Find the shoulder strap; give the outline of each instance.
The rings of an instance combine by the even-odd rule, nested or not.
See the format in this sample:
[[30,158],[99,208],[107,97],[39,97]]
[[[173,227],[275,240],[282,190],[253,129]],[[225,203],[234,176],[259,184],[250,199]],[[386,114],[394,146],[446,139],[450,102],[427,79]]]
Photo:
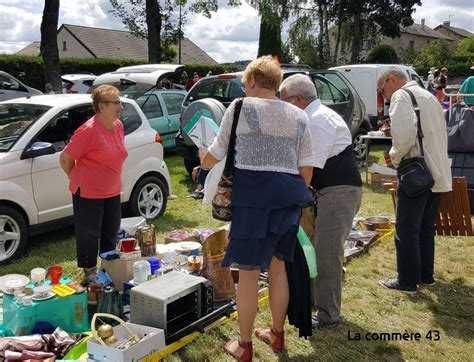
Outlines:
[[400,88],[404,91],[410,96],[413,106],[413,108],[417,118],[417,136],[419,141],[420,147],[421,156],[425,157],[424,156],[423,141],[424,136],[422,131],[421,122],[420,111],[416,99],[414,95],[411,90],[404,88]]
[[228,176],[233,173],[234,161],[235,148],[236,132],[238,121],[243,102],[243,98],[239,98],[235,105],[232,126],[229,140],[227,156],[225,165],[223,173],[224,175]]

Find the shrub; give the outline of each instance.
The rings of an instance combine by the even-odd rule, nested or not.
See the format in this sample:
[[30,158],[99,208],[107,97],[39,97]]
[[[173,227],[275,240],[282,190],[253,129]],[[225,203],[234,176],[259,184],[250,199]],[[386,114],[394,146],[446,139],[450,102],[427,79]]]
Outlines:
[[470,35],[469,37],[462,39],[459,43],[457,48],[456,55],[467,55],[472,57],[474,54],[474,35]]
[[[36,88],[40,90],[44,90],[45,81],[44,78],[43,61],[41,57],[37,56],[0,55],[0,69],[16,77],[29,86]],[[117,68],[141,64],[147,64],[147,60],[127,59],[86,58],[64,58],[60,60],[61,66],[62,74],[81,73],[87,72],[98,75],[109,72],[115,71]],[[201,77],[206,75],[210,69],[215,74],[220,74],[229,71],[235,71],[238,66],[226,65],[209,65],[189,64],[184,66],[188,74],[192,74],[197,71]]]
[[418,67],[430,67],[434,66],[438,64],[447,64],[451,63],[451,53],[450,44],[445,40],[437,40],[426,45],[421,49],[416,58],[414,64]]
[[[449,77],[465,77],[470,75],[470,68],[472,65],[472,63],[459,63],[443,64],[438,65],[432,65],[439,69],[443,67],[447,67],[449,71]],[[415,66],[415,69],[418,74],[423,77],[427,75],[430,67],[419,66]]]
[[367,55],[366,60],[368,63],[389,64],[396,64],[400,61],[394,48],[388,44],[382,44],[373,48]]

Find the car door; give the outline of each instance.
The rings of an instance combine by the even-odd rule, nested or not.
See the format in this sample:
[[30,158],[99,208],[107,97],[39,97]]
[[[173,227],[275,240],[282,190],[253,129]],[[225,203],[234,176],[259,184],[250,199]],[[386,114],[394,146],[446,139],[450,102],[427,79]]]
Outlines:
[[29,93],[28,89],[16,79],[5,74],[0,74],[0,101],[22,97],[26,97]]
[[164,145],[170,137],[170,126],[167,118],[163,111],[162,105],[161,104],[156,93],[149,93],[139,97],[136,101],[139,106],[142,110],[149,122],[152,128],[160,134]]
[[168,123],[168,129],[169,129],[166,142],[163,142],[163,146],[168,149],[169,148],[176,148],[176,134],[179,130],[180,124],[180,117],[181,105],[183,102],[185,94],[176,92],[160,92],[159,94],[161,98],[163,109],[165,109]]
[[33,158],[32,167],[32,179],[34,199],[39,213],[38,218],[39,223],[60,219],[73,215],[71,192],[69,190],[69,181],[66,175],[60,166],[59,159],[60,154],[69,141],[75,130],[93,115],[92,104],[88,105],[81,105],[62,111],[52,118],[44,128],[36,135],[31,144],[35,142],[47,142],[52,143],[56,151],[54,154],[40,156]]
[[325,71],[311,72],[311,76],[315,84],[318,96],[322,103],[335,111],[343,118],[350,128],[352,122],[353,102],[353,98],[349,89],[345,82],[337,72]]

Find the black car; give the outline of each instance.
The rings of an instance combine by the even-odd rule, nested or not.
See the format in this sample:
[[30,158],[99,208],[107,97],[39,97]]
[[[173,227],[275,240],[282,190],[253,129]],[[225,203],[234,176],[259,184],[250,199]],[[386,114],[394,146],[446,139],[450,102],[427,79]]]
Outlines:
[[[191,140],[182,130],[191,120],[197,111],[204,109],[208,112],[218,125],[226,109],[234,99],[245,96],[241,80],[243,72],[235,73],[227,73],[215,76],[209,76],[201,79],[190,89],[182,104],[180,131],[176,139],[177,153],[183,156],[186,169],[190,174],[195,166],[199,164],[197,148]],[[365,108],[359,96],[353,86],[337,71],[327,70],[283,69],[283,79],[295,74],[307,74],[315,84],[320,102],[329,107],[341,115],[348,125],[352,135],[355,154],[358,160],[364,160],[367,148],[360,136],[370,131],[370,124],[365,112]]]

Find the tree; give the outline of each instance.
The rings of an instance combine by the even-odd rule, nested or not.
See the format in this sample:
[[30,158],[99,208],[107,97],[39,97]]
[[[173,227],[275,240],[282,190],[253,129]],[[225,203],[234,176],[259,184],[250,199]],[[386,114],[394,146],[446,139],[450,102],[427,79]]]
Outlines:
[[314,68],[320,68],[320,59],[318,56],[318,46],[316,37],[313,34],[315,33],[314,20],[311,13],[304,15],[297,18],[290,28],[289,33],[289,38],[288,43],[291,44],[291,50],[298,58],[300,64],[306,64]]
[[469,37],[462,39],[459,43],[457,48],[456,55],[473,55],[474,53],[474,35],[470,35]]
[[346,1],[343,11],[350,21],[352,25],[351,30],[352,37],[351,48],[351,63],[355,63],[359,62],[360,53],[362,41],[365,37],[377,34],[394,38],[400,36],[400,27],[414,24],[411,16],[414,11],[414,5],[421,5],[421,1],[417,0],[371,0],[367,1],[359,0]]
[[373,48],[368,54],[366,59],[368,63],[387,64],[395,64],[399,62],[399,59],[396,52],[394,48],[388,44],[382,44]]
[[260,30],[258,52],[257,57],[265,55],[270,55],[277,56],[281,60],[282,53],[281,42],[281,21],[277,13],[269,9],[267,9],[261,13]]
[[44,72],[45,82],[52,84],[54,92],[62,92],[61,69],[59,58],[59,53],[57,43],[57,29],[59,14],[59,0],[45,0],[42,22],[41,23],[41,35],[40,52],[43,59],[44,67]]
[[451,58],[450,44],[445,40],[437,40],[424,46],[420,51],[417,56],[415,60],[415,67],[427,67],[444,65],[449,63]]
[[[290,6],[288,0],[246,0],[250,5],[257,9],[261,18],[260,23],[259,44],[257,56],[268,55],[278,56],[281,61],[282,57],[281,26],[283,21],[288,20]],[[233,5],[239,5],[241,1],[237,0],[229,2]]]
[[[171,49],[172,45],[176,43],[178,39],[183,37],[183,33],[174,23],[172,15],[176,6],[186,6],[189,2],[186,0],[109,0],[112,7],[110,13],[117,17],[122,19],[124,26],[134,35],[148,40],[148,59],[149,63],[159,63],[164,60],[167,61],[172,61],[176,53]],[[217,11],[217,0],[202,1],[198,0],[189,6],[189,10],[194,13],[200,13],[210,18],[211,13]]]

